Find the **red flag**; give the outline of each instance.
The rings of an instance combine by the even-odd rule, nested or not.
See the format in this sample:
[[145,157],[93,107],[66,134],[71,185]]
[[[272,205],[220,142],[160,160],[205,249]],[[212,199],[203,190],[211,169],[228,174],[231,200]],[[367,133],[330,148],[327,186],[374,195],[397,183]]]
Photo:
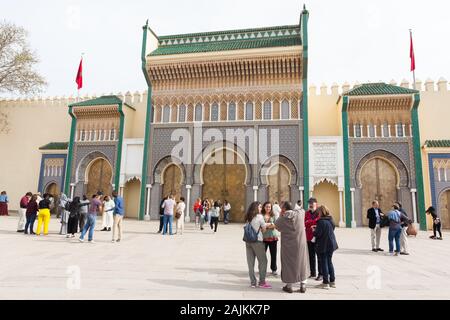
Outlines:
[[83,84],[82,69],[82,59],[81,59],[78,70],[76,78],[76,82],[78,86],[78,90],[82,88]]
[[410,50],[411,66],[411,71],[415,71],[415,58],[413,44],[412,33],[410,33]]

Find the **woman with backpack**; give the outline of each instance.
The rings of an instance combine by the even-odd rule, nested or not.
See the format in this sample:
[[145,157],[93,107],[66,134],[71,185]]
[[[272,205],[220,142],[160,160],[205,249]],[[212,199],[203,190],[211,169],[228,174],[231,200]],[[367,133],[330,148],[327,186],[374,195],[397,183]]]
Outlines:
[[80,213],[81,202],[80,201],[80,197],[75,197],[72,202],[70,202],[68,207],[69,211],[69,215],[67,233],[67,238],[74,237],[78,230],[78,224]]
[[252,289],[257,287],[257,280],[254,273],[255,257],[258,261],[259,281],[258,288],[271,289],[271,285],[266,282],[267,260],[263,239],[263,234],[266,230],[266,224],[263,215],[261,214],[262,206],[260,202],[256,201],[251,204],[248,209],[245,218],[246,225],[244,227],[244,240],[246,243],[246,253],[249,275]]

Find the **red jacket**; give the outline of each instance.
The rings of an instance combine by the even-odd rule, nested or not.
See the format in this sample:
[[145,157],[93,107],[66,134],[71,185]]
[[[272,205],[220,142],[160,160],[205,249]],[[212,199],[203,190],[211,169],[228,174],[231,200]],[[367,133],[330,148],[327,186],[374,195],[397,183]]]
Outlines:
[[317,224],[317,222],[319,219],[319,215],[317,212],[317,210],[315,214],[313,214],[310,209],[305,213],[305,223],[306,235],[307,241],[311,241],[314,236],[313,234],[313,230],[311,227]]

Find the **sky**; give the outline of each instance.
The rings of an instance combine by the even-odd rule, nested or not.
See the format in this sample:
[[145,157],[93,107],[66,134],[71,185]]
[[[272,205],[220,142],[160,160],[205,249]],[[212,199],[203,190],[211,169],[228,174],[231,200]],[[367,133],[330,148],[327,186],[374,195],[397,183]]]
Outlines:
[[416,64],[416,78],[424,81],[429,78],[435,81],[442,77],[450,81],[450,1],[444,0],[388,0],[359,1],[353,0],[271,0],[144,0],[58,0],[0,0],[0,19],[15,23],[29,31],[29,43],[40,59],[37,69],[45,78],[48,84],[42,96],[68,96],[77,94],[75,79],[81,54],[84,53],[83,68],[84,86],[80,95],[95,95],[141,91],[146,90],[146,84],[141,68],[142,27],[149,18],[149,25],[158,35],[162,35],[297,24],[304,2],[310,13],[309,28],[309,84],[315,84],[318,88],[321,84],[367,82],[412,80],[409,55],[409,29],[413,29]]

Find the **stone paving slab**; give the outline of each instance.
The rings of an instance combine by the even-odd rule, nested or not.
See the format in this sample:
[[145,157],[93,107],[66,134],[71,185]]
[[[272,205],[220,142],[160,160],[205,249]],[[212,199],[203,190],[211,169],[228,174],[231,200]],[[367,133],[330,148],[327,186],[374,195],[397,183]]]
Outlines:
[[[417,237],[409,238],[411,256],[392,257],[385,253],[374,253],[370,251],[370,234],[367,228],[347,229],[335,229],[339,247],[333,258],[336,271],[337,288],[328,291],[314,288],[316,281],[309,280],[306,294],[288,294],[281,291],[283,285],[279,277],[268,276],[267,281],[272,284],[273,289],[251,289],[249,283],[241,224],[219,225],[216,235],[207,228],[203,231],[195,229],[194,224],[187,224],[183,235],[165,236],[156,233],[160,221],[146,221],[124,220],[125,233],[122,243],[111,243],[111,232],[95,232],[95,244],[81,243],[75,238],[70,240],[58,234],[59,222],[52,216],[49,236],[33,236],[16,233],[17,217],[0,217],[0,299],[190,299],[194,300],[225,299],[262,299],[266,300],[297,299],[450,299],[450,233],[444,232],[444,241],[428,239],[430,232],[419,232]],[[387,228],[382,231],[382,248],[387,249]],[[75,275],[79,273],[79,289]]]

